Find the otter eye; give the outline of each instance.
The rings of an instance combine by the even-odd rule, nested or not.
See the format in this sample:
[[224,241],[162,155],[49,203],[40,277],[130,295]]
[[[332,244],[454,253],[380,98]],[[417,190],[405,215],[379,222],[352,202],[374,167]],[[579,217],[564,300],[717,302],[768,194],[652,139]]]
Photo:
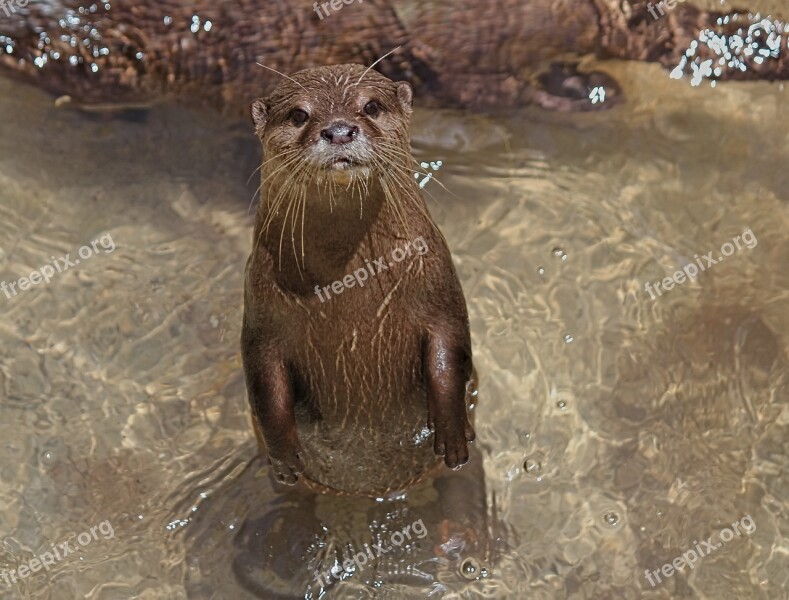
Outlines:
[[374,101],[369,101],[364,107],[364,113],[372,117],[376,117],[379,114],[380,110],[378,103]]
[[290,119],[293,123],[297,125],[301,125],[305,123],[309,119],[309,115],[306,111],[299,109],[294,109],[290,114]]

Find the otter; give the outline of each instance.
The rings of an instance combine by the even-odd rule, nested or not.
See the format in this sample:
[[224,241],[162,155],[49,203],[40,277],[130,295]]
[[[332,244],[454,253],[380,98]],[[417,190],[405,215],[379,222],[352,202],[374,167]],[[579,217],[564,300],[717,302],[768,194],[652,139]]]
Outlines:
[[267,453],[277,480],[292,485],[301,477],[310,488],[340,494],[379,497],[406,489],[434,474],[442,461],[453,470],[466,463],[475,436],[470,417],[473,394],[470,330],[465,300],[446,242],[431,217],[413,175],[409,130],[413,91],[407,82],[396,82],[359,64],[346,64],[302,70],[285,79],[269,96],[252,103],[252,120],[263,147],[260,200],[254,227],[253,248],[246,266],[242,336],[242,355],[252,416],[261,449]]
[[[491,110],[535,104],[558,110],[597,110],[611,106],[616,86],[605,74],[577,73],[574,65],[588,56],[657,62],[673,73],[694,76],[704,62],[714,60],[714,79],[789,79],[789,61],[780,41],[781,21],[759,17],[756,10],[705,11],[688,3],[675,6],[667,16],[654,20],[648,0],[485,0],[370,0],[350,5],[322,19],[313,11],[312,3],[196,0],[189,3],[161,3],[148,0],[85,3],[80,0],[41,0],[20,8],[11,3],[5,16],[0,10],[0,74],[31,82],[83,108],[145,106],[169,97],[182,103],[208,106],[239,117],[244,114],[252,97],[275,86],[275,76],[256,67],[256,61],[286,73],[325,64],[370,62],[397,46],[403,48],[378,66],[386,77],[409,81],[425,104]],[[604,81],[605,102],[596,102],[592,91]],[[700,42],[709,30],[728,44]],[[557,76],[568,80],[566,85],[556,81]]]

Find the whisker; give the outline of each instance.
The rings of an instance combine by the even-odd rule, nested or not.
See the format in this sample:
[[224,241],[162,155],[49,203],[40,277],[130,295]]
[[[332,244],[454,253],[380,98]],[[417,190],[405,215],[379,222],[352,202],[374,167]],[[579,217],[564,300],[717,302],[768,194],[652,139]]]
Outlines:
[[[251,198],[248,210],[248,215],[255,198],[258,193],[266,182],[281,171],[295,163],[299,158],[297,151],[293,151],[285,154],[285,159],[282,164],[266,177],[263,179]],[[292,156],[288,156],[289,153]],[[273,158],[269,160],[274,160]]]
[[354,87],[358,86],[358,85],[362,80],[367,73],[377,64],[382,60],[388,56],[392,54],[398,50],[403,46],[398,46],[378,59],[365,70],[362,75],[359,79],[354,85]]
[[306,271],[306,264],[304,244],[304,229],[306,209],[307,202],[306,201],[306,187],[305,189],[305,196],[304,200],[302,204],[302,212],[301,235],[301,245],[302,261],[302,265]]
[[264,68],[276,73],[285,78],[291,81],[300,87],[306,92],[309,92],[306,88],[291,77],[280,72],[272,68],[262,64],[258,62],[256,62],[257,65]]
[[248,185],[253,176],[262,168],[263,164],[261,164],[251,173],[246,183],[246,185]]
[[[296,200],[292,197],[290,197],[283,220],[280,238],[279,243],[279,270],[283,269],[282,268],[282,245],[284,237],[285,230],[290,212],[296,202]],[[294,256],[295,254],[295,245],[294,247]],[[293,243],[293,236],[292,241]]]

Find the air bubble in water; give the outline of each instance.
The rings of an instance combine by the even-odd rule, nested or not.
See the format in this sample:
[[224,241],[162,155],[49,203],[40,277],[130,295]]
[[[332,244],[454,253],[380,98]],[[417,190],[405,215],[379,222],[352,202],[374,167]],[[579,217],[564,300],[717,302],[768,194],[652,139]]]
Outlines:
[[473,558],[466,558],[462,563],[460,567],[460,572],[463,577],[470,580],[475,579],[480,576],[482,570],[477,560]]

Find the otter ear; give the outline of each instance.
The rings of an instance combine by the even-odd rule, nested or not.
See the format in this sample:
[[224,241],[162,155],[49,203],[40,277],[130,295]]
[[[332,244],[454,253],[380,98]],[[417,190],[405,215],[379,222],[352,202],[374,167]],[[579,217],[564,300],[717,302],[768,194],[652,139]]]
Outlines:
[[251,108],[252,120],[255,127],[255,131],[258,136],[262,137],[268,118],[268,112],[265,98],[259,98],[252,103]]
[[410,84],[404,81],[396,82],[397,90],[397,98],[406,114],[411,114],[413,102],[413,90]]

